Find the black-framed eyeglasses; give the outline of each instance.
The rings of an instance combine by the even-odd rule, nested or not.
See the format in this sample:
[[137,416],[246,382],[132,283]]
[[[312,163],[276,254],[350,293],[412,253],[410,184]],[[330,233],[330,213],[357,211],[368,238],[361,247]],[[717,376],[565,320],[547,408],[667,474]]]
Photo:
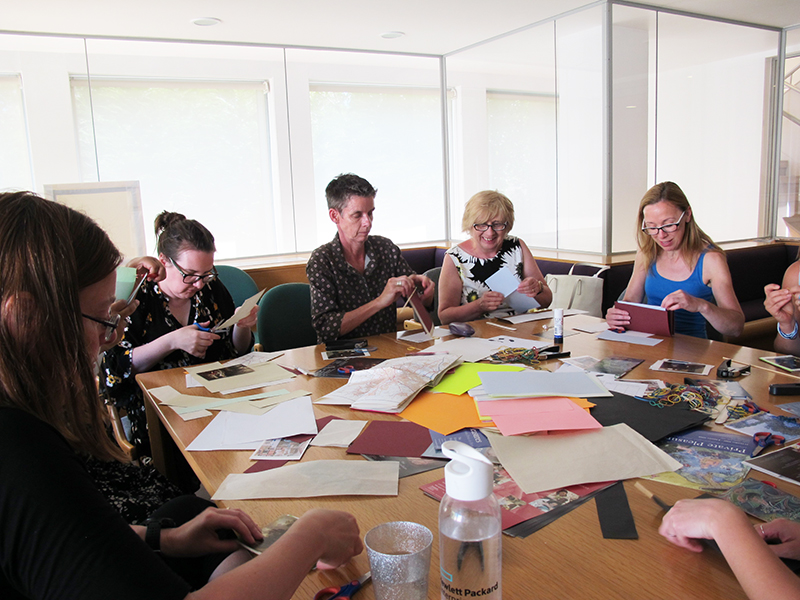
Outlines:
[[82,317],[91,321],[102,325],[106,328],[104,334],[104,343],[110,342],[113,338],[122,317],[118,314],[110,318],[110,320],[102,320],[82,313]]
[[642,231],[652,236],[656,236],[659,232],[663,231],[665,233],[671,233],[675,232],[678,228],[684,216],[686,211],[683,211],[679,218],[676,222],[667,224],[660,226],[642,227]]
[[171,263],[178,271],[181,275],[185,284],[194,284],[201,280],[205,283],[212,281],[218,277],[218,273],[215,267],[212,267],[212,270],[206,273],[201,274],[187,273],[171,258],[169,258]]
[[509,223],[505,222],[494,222],[490,224],[486,223],[474,224],[473,227],[476,231],[481,232],[487,231],[490,227],[494,231],[502,231],[506,229]]

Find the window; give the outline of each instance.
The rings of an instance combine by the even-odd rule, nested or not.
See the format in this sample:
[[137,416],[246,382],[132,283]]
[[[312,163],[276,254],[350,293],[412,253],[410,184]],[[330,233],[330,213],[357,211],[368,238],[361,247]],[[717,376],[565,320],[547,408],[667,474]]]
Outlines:
[[163,210],[179,212],[206,225],[217,239],[217,258],[245,257],[276,253],[279,241],[272,195],[269,123],[266,81],[246,82],[91,78],[91,97],[86,77],[72,77],[71,83],[82,179],[86,181],[140,180],[148,248],[154,248],[153,220]]
[[515,221],[514,234],[522,238],[531,246],[556,247],[556,129],[555,125],[556,100],[554,95],[487,92],[487,113],[489,148],[489,188],[500,190],[513,201],[515,209]]
[[[441,135],[441,109],[439,89],[398,86],[362,86],[346,84],[311,83],[310,88],[310,103],[316,209],[318,214],[324,214],[323,222],[327,221],[327,207],[324,190],[331,179],[341,173],[352,172],[365,178],[377,189],[374,231],[391,239],[396,243],[420,243],[444,238],[443,165]],[[328,242],[334,233],[331,227],[318,227],[317,245]]]
[[32,169],[24,108],[21,77],[17,74],[0,74],[0,138],[2,142],[0,146],[0,190],[32,189],[33,185]]

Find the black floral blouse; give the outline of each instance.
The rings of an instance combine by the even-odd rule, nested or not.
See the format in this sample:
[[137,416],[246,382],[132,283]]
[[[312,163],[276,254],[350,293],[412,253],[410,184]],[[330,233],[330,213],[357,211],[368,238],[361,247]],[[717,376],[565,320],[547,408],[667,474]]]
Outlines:
[[[131,423],[131,442],[135,444],[141,454],[149,454],[149,441],[142,393],[135,380],[131,360],[132,350],[184,326],[170,312],[168,299],[162,292],[157,283],[147,281],[135,297],[141,302],[135,313],[129,317],[122,339],[118,345],[104,353],[102,364],[101,387],[110,401],[116,406],[126,411]],[[233,315],[235,307],[231,294],[219,280],[212,280],[192,297],[188,323],[201,323],[210,322],[212,326],[223,321]],[[182,350],[176,350],[165,357],[150,370],[159,370],[205,363],[237,357],[237,352],[233,343],[232,327],[209,347],[204,358],[198,358]]]
[[[344,314],[357,308],[377,298],[383,291],[387,282],[391,278],[414,273],[402,255],[400,249],[389,239],[379,236],[369,236],[364,244],[368,260],[363,275],[347,263],[338,233],[332,241],[314,250],[306,266],[306,273],[311,286],[311,318],[320,344],[338,339]],[[396,331],[397,307],[393,304],[383,309],[343,336],[343,338],[357,338]]]

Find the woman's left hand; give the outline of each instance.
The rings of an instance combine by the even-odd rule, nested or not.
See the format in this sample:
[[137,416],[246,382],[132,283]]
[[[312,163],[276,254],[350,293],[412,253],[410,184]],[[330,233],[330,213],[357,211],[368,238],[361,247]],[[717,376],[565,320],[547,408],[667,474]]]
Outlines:
[[252,544],[263,539],[260,528],[256,524],[246,513],[237,509],[222,509],[210,507],[191,520],[178,528],[166,528],[161,530],[161,551],[166,555],[176,557],[190,557],[222,552],[231,552],[239,548],[238,543],[236,539],[221,540],[217,532],[221,529],[229,529],[235,531],[247,544]]
[[[235,326],[244,328],[248,329],[252,329],[256,325],[257,321],[258,313],[258,306],[256,306],[251,309],[250,314],[238,321]],[[242,308],[240,307],[236,309],[235,314]]]
[[530,297],[535,297],[545,290],[546,285],[543,280],[533,277],[527,277],[518,285],[517,292]]
[[139,301],[135,299],[127,304],[125,299],[115,301],[110,307],[109,312],[109,316],[120,315],[120,320],[116,330],[115,335],[108,343],[101,345],[100,350],[105,351],[110,349],[117,345],[122,337],[125,328],[127,324],[127,318],[135,312],[139,305]]
[[666,296],[660,306],[668,310],[672,310],[683,309],[694,313],[701,312],[703,301],[681,290],[678,290]]

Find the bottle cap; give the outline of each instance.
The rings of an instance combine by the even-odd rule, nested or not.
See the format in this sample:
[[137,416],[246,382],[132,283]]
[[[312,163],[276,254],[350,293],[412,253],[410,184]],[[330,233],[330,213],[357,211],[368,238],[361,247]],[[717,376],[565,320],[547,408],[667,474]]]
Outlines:
[[451,460],[445,467],[445,482],[447,495],[457,500],[468,501],[475,501],[484,499],[492,494],[493,486],[493,467],[491,461],[475,449],[461,442],[455,441],[446,441],[442,446],[442,453]]

